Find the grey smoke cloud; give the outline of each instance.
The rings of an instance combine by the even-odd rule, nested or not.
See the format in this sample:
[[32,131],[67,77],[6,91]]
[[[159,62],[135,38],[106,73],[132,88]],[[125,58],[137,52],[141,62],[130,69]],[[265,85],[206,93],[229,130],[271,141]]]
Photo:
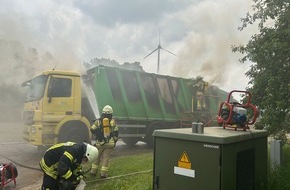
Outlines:
[[[106,1],[102,0],[68,1],[46,0],[39,1],[1,0],[0,17],[0,39],[8,41],[18,41],[23,47],[23,51],[27,52],[30,48],[35,48],[38,54],[38,60],[34,62],[16,62],[25,68],[28,66],[36,72],[45,69],[52,69],[55,65],[60,69],[68,69],[82,71],[82,62],[98,57],[114,59],[121,63],[139,61],[147,72],[156,72],[157,54],[153,54],[144,60],[142,58],[156,48],[158,44],[158,31],[161,31],[160,41],[163,47],[179,56],[176,57],[161,51],[161,64],[160,69],[161,73],[186,77],[194,77],[201,74],[208,80],[229,89],[236,86],[245,87],[247,82],[243,74],[248,67],[238,63],[238,55],[231,54],[230,45],[244,43],[251,33],[243,34],[236,29],[240,24],[239,20],[250,8],[250,0],[207,0],[199,1],[179,0],[157,1],[153,0],[147,1]],[[0,68],[12,69],[11,63],[2,61]],[[46,54],[52,55],[51,59],[47,60]],[[240,77],[231,77],[232,73]],[[224,75],[227,69],[231,71]],[[0,56],[5,57],[2,52]]]

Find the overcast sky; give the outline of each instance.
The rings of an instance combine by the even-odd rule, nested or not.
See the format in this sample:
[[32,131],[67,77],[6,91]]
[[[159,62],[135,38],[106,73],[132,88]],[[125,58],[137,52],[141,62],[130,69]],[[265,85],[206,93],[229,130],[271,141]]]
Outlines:
[[144,60],[145,56],[157,48],[159,41],[159,30],[160,32],[160,42],[162,47],[177,55],[173,55],[161,50],[160,74],[179,76],[189,78],[201,75],[208,81],[226,90],[239,89],[244,90],[248,81],[244,74],[249,69],[250,64],[242,64],[237,60],[242,56],[231,52],[231,45],[245,44],[255,32],[254,26],[241,32],[237,29],[241,24],[240,18],[244,17],[247,12],[251,11],[251,0],[121,0],[40,0],[0,0],[0,39],[18,41],[26,47],[34,47],[40,52],[50,52],[59,59],[59,68],[62,63],[82,65],[83,60],[87,62],[94,58],[105,58],[114,59],[119,63],[139,61],[147,72],[157,73],[157,51]]

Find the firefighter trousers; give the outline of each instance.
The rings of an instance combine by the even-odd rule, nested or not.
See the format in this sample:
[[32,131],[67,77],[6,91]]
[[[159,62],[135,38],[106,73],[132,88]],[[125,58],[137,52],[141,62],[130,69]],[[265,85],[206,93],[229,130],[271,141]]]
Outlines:
[[109,169],[110,162],[110,158],[114,149],[114,147],[112,146],[108,146],[105,145],[101,146],[97,146],[99,153],[98,159],[92,164],[92,167],[91,174],[96,174],[98,169],[100,169],[100,173],[101,177],[107,177]]

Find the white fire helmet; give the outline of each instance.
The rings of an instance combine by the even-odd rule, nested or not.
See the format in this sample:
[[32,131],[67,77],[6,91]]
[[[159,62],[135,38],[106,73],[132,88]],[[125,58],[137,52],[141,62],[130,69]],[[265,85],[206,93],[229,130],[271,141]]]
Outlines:
[[105,105],[102,111],[103,114],[113,114],[113,110],[111,106],[110,105],[106,105],[106,107]]
[[86,147],[86,151],[85,155],[87,158],[89,163],[92,163],[97,160],[99,153],[97,148],[96,147],[89,144],[85,143]]

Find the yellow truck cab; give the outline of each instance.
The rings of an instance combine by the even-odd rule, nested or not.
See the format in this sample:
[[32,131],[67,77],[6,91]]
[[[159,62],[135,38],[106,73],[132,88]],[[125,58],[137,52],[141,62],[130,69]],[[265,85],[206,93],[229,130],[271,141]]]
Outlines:
[[68,71],[58,71],[52,70],[50,71],[46,71],[35,77],[34,78],[23,83],[22,86],[29,86],[28,91],[24,106],[23,115],[23,120],[26,126],[24,128],[24,139],[32,144],[37,146],[50,145],[60,142],[71,141],[89,141],[90,137],[89,126],[90,128],[90,123],[87,118],[83,117],[81,114],[81,81],[79,73]]

